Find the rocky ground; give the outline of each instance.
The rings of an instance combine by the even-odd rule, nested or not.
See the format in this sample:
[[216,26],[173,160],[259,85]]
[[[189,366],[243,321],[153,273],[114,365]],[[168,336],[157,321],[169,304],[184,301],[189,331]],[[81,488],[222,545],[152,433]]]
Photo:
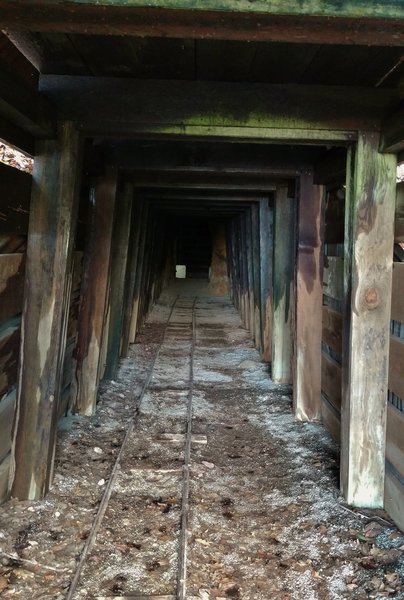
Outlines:
[[[320,424],[298,424],[292,416],[290,388],[273,384],[231,304],[225,300],[204,298],[197,302],[189,517],[188,521],[187,600],[241,599],[250,600],[323,600],[383,598],[404,599],[404,534],[397,530],[382,511],[353,511],[345,506],[338,492],[338,449]],[[124,449],[111,497],[97,536],[90,549],[74,598],[147,597],[175,598],[176,591],[181,510],[182,474],[190,364],[191,326],[190,298],[180,298],[155,366],[154,375]],[[172,299],[166,295],[154,310],[129,359],[123,361],[117,380],[102,387],[97,415],[91,418],[72,416],[62,422],[59,437],[55,483],[45,502],[8,502],[0,508],[0,593],[3,598],[57,599],[65,598],[124,436],[129,419],[133,416],[144,378],[162,335]]]

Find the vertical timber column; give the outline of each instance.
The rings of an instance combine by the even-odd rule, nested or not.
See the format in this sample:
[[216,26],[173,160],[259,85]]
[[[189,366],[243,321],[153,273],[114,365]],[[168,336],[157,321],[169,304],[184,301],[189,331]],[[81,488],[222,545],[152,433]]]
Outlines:
[[13,433],[12,462],[10,477],[11,495],[20,499],[34,500],[43,498],[52,482],[60,387],[60,373],[64,358],[67,311],[70,300],[64,296],[70,289],[68,280],[71,267],[78,208],[79,155],[80,143],[79,136],[73,124],[68,122],[61,124],[57,140],[38,142],[34,166],[27,254],[18,391]]
[[300,178],[300,186],[297,235],[296,294],[295,335],[293,386],[293,401],[296,418],[303,421],[309,421],[321,418],[321,356],[322,322],[323,232],[323,206],[324,190],[323,186],[313,185],[313,175],[309,173],[303,173]]
[[106,305],[108,296],[111,247],[115,205],[117,180],[117,170],[108,168],[106,175],[96,183],[90,192],[89,220],[87,235],[87,244],[85,249],[84,256],[80,310],[78,320],[78,339],[76,351],[76,386],[75,411],[81,414],[91,415],[95,412],[99,378],[99,363],[104,331]]
[[263,360],[270,363],[272,356],[272,290],[273,268],[273,214],[270,208],[268,199],[264,199],[260,201],[259,208],[260,238],[260,250],[261,262],[260,267],[261,291],[261,324],[263,343]]
[[138,328],[138,322],[140,310],[140,297],[142,289],[142,282],[145,265],[146,240],[149,217],[149,208],[145,204],[142,214],[142,218],[139,243],[140,244],[137,259],[136,276],[135,281],[133,301],[131,320],[129,334],[129,342],[134,344]]
[[129,254],[127,268],[125,291],[124,311],[123,320],[123,330],[121,356],[128,357],[129,345],[130,327],[132,312],[134,291],[136,278],[137,261],[139,248],[141,217],[143,208],[142,203],[136,202],[132,209],[131,230],[129,244]]
[[251,208],[251,219],[252,241],[253,276],[254,301],[253,305],[254,323],[254,335],[255,345],[262,355],[262,339],[261,316],[262,307],[261,304],[261,267],[260,244],[259,208],[258,203],[254,202]]
[[274,305],[273,316],[272,361],[272,380],[280,383],[292,383],[293,333],[294,288],[295,270],[295,199],[288,198],[288,186],[278,186],[276,191],[275,204],[274,266],[273,291],[273,301]]
[[133,185],[130,183],[126,183],[122,194],[117,201],[116,214],[113,235],[111,265],[110,300],[110,316],[105,377],[111,379],[115,376],[118,369],[121,344],[122,328],[124,312],[124,300],[125,278],[129,247],[129,240],[133,194]]
[[396,156],[378,153],[379,135],[375,133],[359,133],[356,152],[352,148],[348,153],[347,190],[345,232],[345,259],[344,263],[345,295],[343,344],[343,373],[341,427],[341,489],[348,503],[360,507],[382,507],[384,496],[386,420],[389,353],[394,218],[396,186]]

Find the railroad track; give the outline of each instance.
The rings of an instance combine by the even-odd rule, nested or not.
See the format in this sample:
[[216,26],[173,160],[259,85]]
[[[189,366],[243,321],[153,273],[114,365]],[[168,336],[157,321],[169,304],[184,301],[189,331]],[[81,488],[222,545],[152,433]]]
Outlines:
[[177,296],[171,307],[169,315],[164,327],[164,333],[153,357],[138,399],[134,415],[130,421],[122,444],[93,522],[92,526],[81,554],[65,600],[74,600],[75,596],[78,591],[82,574],[94,545],[110,501],[120,470],[120,463],[130,439],[135,429],[138,416],[144,397],[150,386],[157,361],[170,329],[174,329],[180,325],[174,319],[176,311],[190,311],[191,338],[189,360],[189,377],[187,385],[186,418],[185,434],[183,438],[184,450],[184,459],[182,469],[182,483],[180,527],[178,549],[178,571],[175,595],[153,595],[91,596],[101,600],[107,598],[139,600],[185,600],[187,587],[187,549],[190,476],[190,462],[192,439],[193,392],[194,386],[194,358],[196,335],[196,325],[195,312],[197,301],[197,296],[191,300],[184,298],[182,300]]

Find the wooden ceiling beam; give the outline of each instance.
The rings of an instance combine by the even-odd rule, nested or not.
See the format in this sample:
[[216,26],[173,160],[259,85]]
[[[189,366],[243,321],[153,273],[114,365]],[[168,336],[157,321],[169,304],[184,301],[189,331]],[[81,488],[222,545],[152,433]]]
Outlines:
[[404,31],[402,25],[404,10],[401,0],[391,0],[384,2],[341,0],[333,0],[292,3],[285,0],[219,0],[151,0],[72,0],[68,2],[64,0],[0,0],[0,28],[7,30],[125,35],[183,38],[222,39],[331,44],[404,45]]
[[219,82],[148,80],[117,78],[45,75],[40,78],[40,90],[57,106],[60,118],[76,120],[78,127],[89,135],[115,136],[121,138],[136,136],[194,140],[209,137],[216,140],[270,143],[345,144],[355,141],[357,130],[379,131],[381,119],[397,108],[399,101],[398,92],[392,91],[336,86],[319,86],[250,84]]

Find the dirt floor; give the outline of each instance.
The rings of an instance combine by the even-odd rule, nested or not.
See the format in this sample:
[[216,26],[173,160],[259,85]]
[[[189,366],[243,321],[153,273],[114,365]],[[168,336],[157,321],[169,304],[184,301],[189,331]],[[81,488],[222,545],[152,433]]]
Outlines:
[[[290,388],[273,384],[234,308],[227,299],[202,297],[196,303],[196,343],[193,361],[194,378],[189,509],[187,528],[187,600],[239,599],[250,600],[323,600],[385,598],[404,599],[404,534],[397,530],[382,511],[350,511],[338,494],[338,449],[320,424],[301,424],[292,417]],[[0,594],[1,598],[65,599],[105,490],[131,417],[136,414],[134,430],[128,435],[111,490],[111,497],[85,562],[74,599],[141,597],[175,599],[177,587],[184,453],[191,358],[193,299],[184,293],[177,302],[168,329],[164,332],[173,297],[167,292],[155,307],[128,359],[123,360],[117,380],[102,385],[97,415],[91,418],[72,416],[62,420],[58,446],[55,483],[45,502],[8,502],[0,508]],[[139,396],[154,354],[163,339],[151,381],[138,409]]]

